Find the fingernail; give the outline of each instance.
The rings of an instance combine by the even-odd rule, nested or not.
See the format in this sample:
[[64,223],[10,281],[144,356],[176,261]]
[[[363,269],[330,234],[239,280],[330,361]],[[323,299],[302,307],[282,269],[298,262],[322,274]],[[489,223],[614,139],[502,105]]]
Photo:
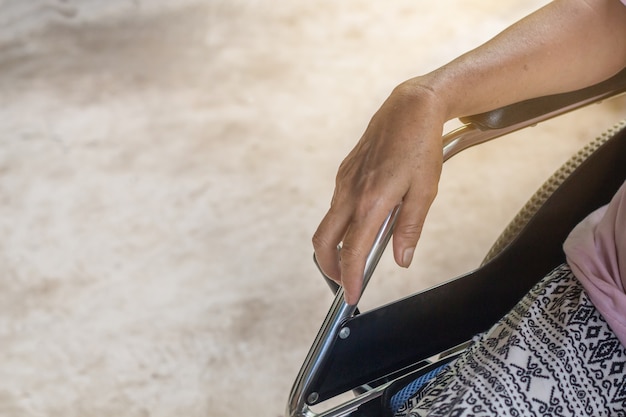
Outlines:
[[402,261],[403,263],[403,267],[407,268],[410,266],[414,253],[415,248],[407,248],[403,253]]

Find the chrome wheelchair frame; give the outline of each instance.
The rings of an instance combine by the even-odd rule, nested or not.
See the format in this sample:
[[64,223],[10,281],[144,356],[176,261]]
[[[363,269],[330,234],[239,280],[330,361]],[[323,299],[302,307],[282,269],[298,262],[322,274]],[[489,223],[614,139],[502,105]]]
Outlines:
[[[430,289],[359,315],[357,307],[345,304],[342,289],[327,278],[335,294],[335,298],[294,383],[287,402],[286,415],[293,417],[377,416],[385,414],[384,408],[389,389],[431,368],[434,362],[450,360],[461,352],[472,336],[485,330],[507,312],[543,276],[562,261],[561,243],[571,228],[593,209],[606,203],[626,178],[626,129],[619,127],[605,143],[598,143],[597,148],[546,200],[519,233],[503,243],[491,259],[476,270]],[[464,125],[443,137],[443,155],[446,160],[463,150],[582,107],[626,92],[626,69],[606,81],[581,90],[524,101],[489,112],[460,119]],[[366,261],[363,284],[365,289],[390,238],[400,207],[395,207],[381,227]],[[314,412],[312,407],[338,395],[350,391],[355,392],[355,397],[321,412]],[[566,203],[584,192],[587,199],[574,209]],[[533,259],[520,269],[509,266],[524,259]],[[487,307],[481,301],[486,296],[499,301]],[[447,327],[446,335],[437,330],[444,323]],[[428,337],[410,337],[411,332]],[[364,361],[375,365],[371,367],[362,366]],[[445,309],[453,304],[456,309]]]

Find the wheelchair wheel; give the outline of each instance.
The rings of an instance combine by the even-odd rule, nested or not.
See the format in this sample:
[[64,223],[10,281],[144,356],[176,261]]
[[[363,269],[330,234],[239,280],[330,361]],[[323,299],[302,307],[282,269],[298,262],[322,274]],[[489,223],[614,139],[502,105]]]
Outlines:
[[610,139],[618,132],[626,127],[626,120],[623,120],[612,127],[600,136],[585,146],[573,156],[550,177],[530,199],[507,226],[492,246],[483,260],[481,266],[486,264],[494,258],[515,239],[538,210],[553,193],[570,175],[579,166],[602,145]]

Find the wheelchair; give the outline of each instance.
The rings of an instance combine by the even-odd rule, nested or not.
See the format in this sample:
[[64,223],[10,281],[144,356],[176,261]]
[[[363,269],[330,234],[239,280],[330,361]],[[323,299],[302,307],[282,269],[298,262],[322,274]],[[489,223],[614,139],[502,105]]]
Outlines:
[[[363,313],[344,302],[342,288],[324,276],[336,296],[293,385],[286,408],[286,416],[293,417],[387,416],[392,414],[391,398],[412,382],[424,380],[462,353],[473,336],[487,330],[511,309],[540,279],[565,260],[562,244],[572,228],[592,211],[608,202],[626,178],[626,120],[615,126],[575,155],[538,190],[496,241],[479,268],[435,287]],[[443,136],[444,161],[465,149],[593,103],[615,97],[626,92],[626,68],[606,81],[577,91],[528,100],[485,113],[459,119],[464,125]],[[390,237],[399,207],[395,207],[383,224],[368,255],[364,275],[364,289],[372,275]]]

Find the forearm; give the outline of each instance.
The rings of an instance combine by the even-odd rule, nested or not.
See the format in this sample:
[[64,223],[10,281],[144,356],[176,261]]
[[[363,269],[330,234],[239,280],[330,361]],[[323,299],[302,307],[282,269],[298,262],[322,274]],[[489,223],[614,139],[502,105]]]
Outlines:
[[[331,207],[317,229],[313,239],[317,260],[325,273],[343,285],[347,302],[353,304],[359,300],[366,257],[380,226],[392,208],[402,202],[394,231],[394,257],[399,265],[409,267],[428,210],[435,196],[442,163],[440,136],[446,120],[490,110],[530,98],[582,88],[608,78],[626,65],[626,7],[617,0],[556,0],[508,29],[487,43],[429,74],[406,81],[396,88],[372,118],[362,137],[340,166]],[[342,249],[338,253],[337,246],[341,241]]]
[[427,75],[409,80],[399,88],[407,93],[429,90],[441,106],[445,120],[486,111],[533,97],[575,90],[602,81],[626,66],[626,7],[617,0],[556,0],[512,26],[488,42]]

